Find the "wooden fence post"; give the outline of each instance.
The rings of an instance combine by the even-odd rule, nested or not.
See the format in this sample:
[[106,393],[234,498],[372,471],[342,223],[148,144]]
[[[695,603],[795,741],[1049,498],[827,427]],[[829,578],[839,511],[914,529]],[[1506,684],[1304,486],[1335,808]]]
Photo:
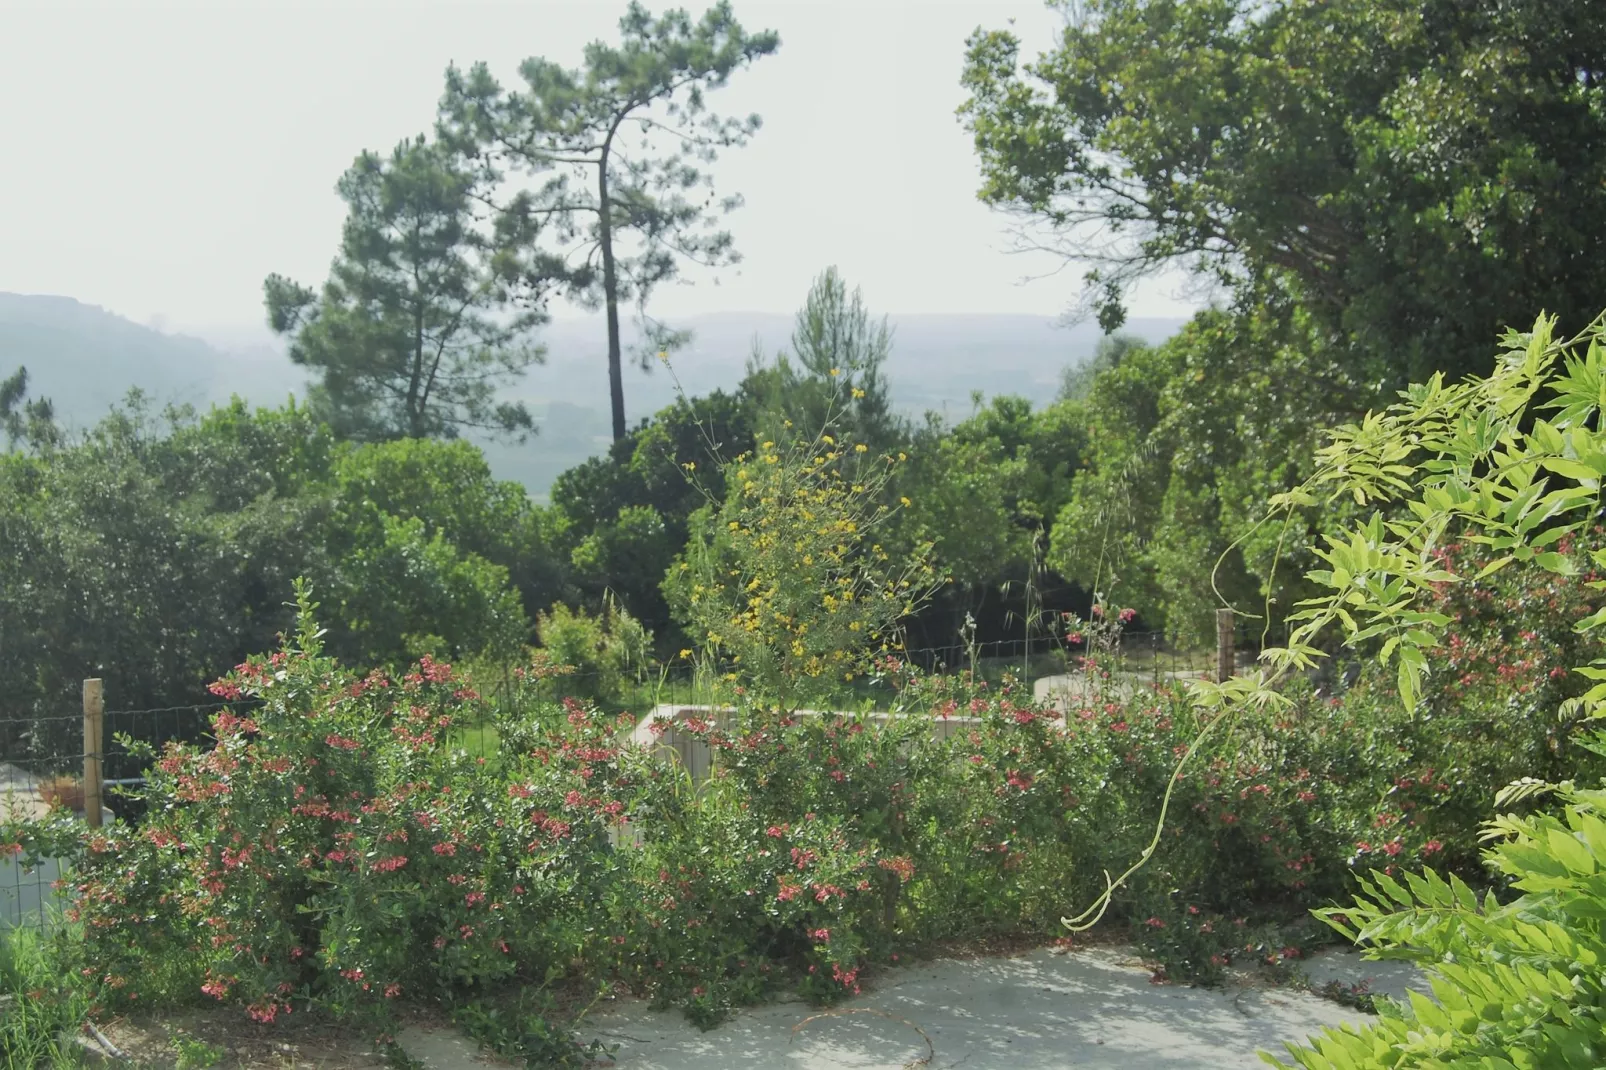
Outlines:
[[102,827],[102,798],[103,764],[102,757],[104,706],[102,679],[84,679],[82,687],[82,701],[84,721],[83,796],[86,820],[91,828]]
[[1217,651],[1216,682],[1224,682],[1234,674],[1236,668],[1234,614],[1233,610],[1225,608],[1216,609]]

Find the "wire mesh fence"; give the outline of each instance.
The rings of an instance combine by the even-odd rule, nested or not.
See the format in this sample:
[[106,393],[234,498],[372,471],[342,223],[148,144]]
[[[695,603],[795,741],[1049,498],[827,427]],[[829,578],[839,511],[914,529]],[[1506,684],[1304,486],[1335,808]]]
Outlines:
[[[91,728],[91,704],[87,685],[83,712],[37,716],[0,713],[0,821],[46,817],[55,807],[75,812],[94,825],[115,817],[138,818],[136,801],[122,790],[142,783],[145,763],[125,747],[125,740],[161,746],[170,741],[194,743],[205,739],[213,711],[242,703],[189,704],[149,709],[101,709],[97,687]],[[0,928],[31,922],[49,922],[54,884],[62,875],[60,862],[49,858],[30,868],[0,843]]]

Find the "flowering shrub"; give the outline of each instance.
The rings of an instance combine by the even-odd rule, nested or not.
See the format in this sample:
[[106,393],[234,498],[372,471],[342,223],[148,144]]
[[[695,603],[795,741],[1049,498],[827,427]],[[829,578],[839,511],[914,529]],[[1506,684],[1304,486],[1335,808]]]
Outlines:
[[792,708],[866,672],[870,658],[889,647],[897,649],[896,624],[927,599],[937,580],[927,543],[897,561],[879,541],[881,528],[897,506],[888,503],[888,484],[900,458],[861,459],[867,447],[840,443],[823,432],[811,441],[763,442],[755,453],[738,457],[722,467],[726,496],[694,514],[687,548],[664,582],[669,602],[710,665],[757,697]]
[[73,917],[85,926],[84,958],[105,1000],[115,1004],[185,997],[195,992],[243,1004],[252,1018],[268,1023],[306,999],[340,1011],[524,975],[549,976],[585,954],[590,936],[576,925],[611,872],[607,830],[624,808],[616,793],[630,779],[611,724],[571,702],[562,742],[534,753],[506,753],[489,765],[447,742],[455,720],[471,714],[477,701],[448,666],[425,659],[398,680],[377,672],[358,678],[325,659],[304,590],[297,635],[278,653],[249,660],[212,687],[220,696],[260,699],[247,717],[226,711],[214,716],[215,745],[207,748],[170,745],[154,762],[145,792],[150,813],[139,827],[120,825],[89,837],[73,882]]

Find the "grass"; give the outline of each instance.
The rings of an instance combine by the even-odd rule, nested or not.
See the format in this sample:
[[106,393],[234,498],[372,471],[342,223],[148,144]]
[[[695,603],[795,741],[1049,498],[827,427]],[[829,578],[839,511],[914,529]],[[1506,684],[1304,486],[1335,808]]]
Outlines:
[[77,1066],[81,1064],[73,1041],[87,1014],[87,1001],[66,982],[66,973],[54,961],[49,941],[30,928],[0,929],[0,1060],[4,1070],[31,1070],[36,1067]]

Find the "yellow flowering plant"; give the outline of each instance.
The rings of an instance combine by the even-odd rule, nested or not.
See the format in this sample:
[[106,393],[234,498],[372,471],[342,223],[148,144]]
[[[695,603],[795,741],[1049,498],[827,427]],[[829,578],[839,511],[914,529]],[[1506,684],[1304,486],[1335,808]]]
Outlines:
[[[887,488],[900,462],[890,455],[863,464],[864,448],[822,433],[811,440],[765,441],[754,451],[721,464],[727,493],[694,516],[687,547],[665,581],[665,593],[689,635],[699,644],[702,664],[759,701],[790,709],[838,690],[864,674],[875,656],[902,648],[898,624],[929,597],[940,581],[928,542],[894,557],[878,540],[890,516],[909,501],[889,505]],[[861,461],[845,471],[845,457]]]

